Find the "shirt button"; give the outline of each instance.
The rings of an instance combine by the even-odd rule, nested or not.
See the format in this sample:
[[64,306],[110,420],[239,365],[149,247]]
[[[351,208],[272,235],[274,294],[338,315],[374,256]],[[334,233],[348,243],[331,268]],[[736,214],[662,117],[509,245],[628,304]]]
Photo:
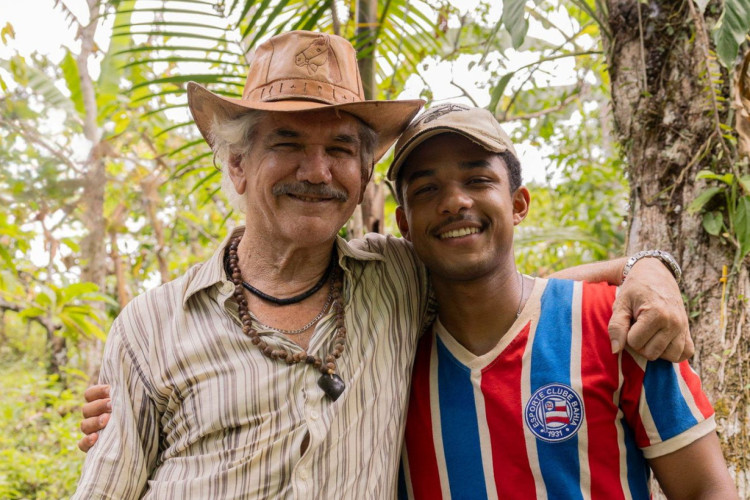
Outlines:
[[317,420],[319,416],[319,414],[315,411],[314,410],[310,412],[310,418],[313,420]]
[[300,469],[299,474],[300,479],[304,481],[307,480],[307,471],[304,469]]

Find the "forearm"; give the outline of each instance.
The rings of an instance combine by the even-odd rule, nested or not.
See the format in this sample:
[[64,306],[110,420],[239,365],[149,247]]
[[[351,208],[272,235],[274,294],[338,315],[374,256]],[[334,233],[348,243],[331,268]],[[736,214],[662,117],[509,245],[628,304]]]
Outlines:
[[104,354],[100,382],[112,385],[111,392],[113,412],[106,429],[102,431],[98,444],[87,457],[74,499],[101,498],[136,499],[140,497],[147,484],[147,480],[155,465],[158,446],[158,415],[154,404],[149,396],[127,349],[123,347],[122,332],[116,320],[108,339]]
[[612,285],[619,286],[622,281],[622,271],[628,258],[622,257],[621,258],[581,265],[561,270],[554,273],[549,276],[550,278],[567,279],[592,282],[606,282]]

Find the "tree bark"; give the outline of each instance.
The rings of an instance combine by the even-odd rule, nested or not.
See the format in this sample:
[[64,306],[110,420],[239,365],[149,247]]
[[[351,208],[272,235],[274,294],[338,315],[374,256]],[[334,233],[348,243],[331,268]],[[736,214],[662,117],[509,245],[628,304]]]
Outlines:
[[[86,230],[86,234],[81,243],[81,254],[83,262],[81,279],[95,284],[104,292],[107,264],[107,257],[105,245],[106,235],[106,222],[104,216],[104,198],[106,179],[105,153],[106,145],[101,139],[101,132],[98,126],[98,111],[94,84],[88,69],[88,59],[95,51],[94,37],[98,25],[100,4],[98,0],[87,0],[89,20],[87,25],[80,28],[79,35],[81,49],[77,59],[79,77],[84,104],[84,135],[92,144],[86,163],[86,172],[83,180],[82,217]],[[87,363],[86,370],[93,378],[98,372],[102,342],[93,338],[85,340],[81,348]],[[101,319],[105,317],[104,304],[99,305]]]
[[[708,75],[721,71],[723,82],[728,77],[709,56],[708,31],[715,19],[705,20],[688,1],[664,1],[608,0],[607,26],[613,38],[604,40],[610,71],[615,131],[626,155],[631,186],[628,253],[647,248],[660,248],[672,252],[683,267],[684,281],[682,287],[691,317],[691,331],[696,343],[696,353],[691,364],[701,376],[705,390],[714,404],[719,433],[728,463],[735,476],[742,497],[748,491],[749,415],[748,411],[750,370],[748,359],[747,297],[750,292],[747,263],[735,263],[736,248],[725,239],[711,236],[703,229],[701,214],[688,214],[687,207],[707,186],[705,181],[696,181],[696,174],[705,168],[720,173],[732,170],[732,150],[722,145],[719,121],[726,121],[728,109],[717,96],[731,102],[730,85],[711,82]],[[722,288],[723,265],[730,270],[727,289]]]
[[[358,23],[357,34],[358,40],[366,42],[360,47],[360,52],[364,52],[365,56],[357,58],[362,80],[365,98],[371,100],[376,98],[377,91],[375,54],[376,46],[375,35],[377,31],[377,0],[358,0],[357,5],[357,19]],[[366,189],[363,201],[358,210],[361,217],[356,217],[350,226],[350,231],[358,237],[367,232],[375,232],[382,233],[384,229],[383,219],[384,207],[383,185],[372,180]]]

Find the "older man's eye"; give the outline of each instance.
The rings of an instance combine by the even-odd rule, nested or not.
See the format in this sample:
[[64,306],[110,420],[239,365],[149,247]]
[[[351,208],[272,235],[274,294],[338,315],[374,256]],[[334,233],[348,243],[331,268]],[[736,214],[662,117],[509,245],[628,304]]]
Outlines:
[[343,147],[333,147],[328,149],[329,153],[335,156],[354,156],[356,152],[349,148]]

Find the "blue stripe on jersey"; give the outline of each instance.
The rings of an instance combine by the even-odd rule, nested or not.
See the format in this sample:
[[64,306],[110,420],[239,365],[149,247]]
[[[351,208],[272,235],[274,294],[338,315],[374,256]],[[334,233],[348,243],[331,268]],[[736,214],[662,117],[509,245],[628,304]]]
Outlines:
[[[531,395],[540,387],[552,383],[561,383],[570,386],[571,326],[574,281],[549,279],[541,300],[541,312],[533,343],[530,372]],[[578,450],[578,436],[576,435],[566,441],[550,443],[537,439],[537,451],[541,470],[549,499],[562,498],[568,499],[583,498],[579,483],[580,469]]]
[[643,383],[646,399],[659,435],[662,441],[669,439],[694,426],[698,423],[689,408],[680,389],[679,382],[672,363],[660,359],[647,362]]
[[470,377],[471,373],[469,369],[458,361],[447,349],[439,338],[437,339],[438,378],[441,430],[451,496],[455,499],[487,499],[484,476],[474,392]]
[[626,449],[626,461],[628,486],[633,500],[650,500],[650,493],[648,487],[648,482],[650,471],[641,451],[636,445],[634,433],[623,417],[619,419],[619,425],[623,431],[623,436]]

